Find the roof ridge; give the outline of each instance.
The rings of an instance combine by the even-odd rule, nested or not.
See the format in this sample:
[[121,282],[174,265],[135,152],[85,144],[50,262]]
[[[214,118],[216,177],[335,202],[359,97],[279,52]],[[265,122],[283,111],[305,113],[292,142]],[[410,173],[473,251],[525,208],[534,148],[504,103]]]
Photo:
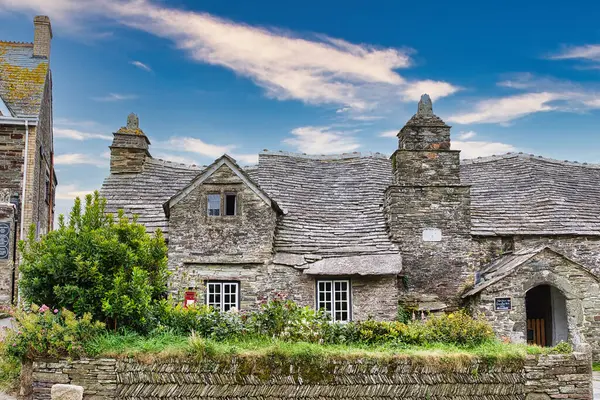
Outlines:
[[297,153],[285,151],[271,151],[264,149],[263,151],[259,152],[259,156],[282,156],[326,161],[331,160],[335,160],[359,158],[374,158],[389,159],[389,155],[384,154],[379,152],[358,152],[334,154],[324,154],[318,155],[302,153]]
[[150,157],[148,159],[157,164],[172,166],[184,169],[196,170],[202,170],[206,168],[206,165],[202,166],[194,164],[188,165],[190,164],[179,163],[172,161],[162,159],[158,158]]
[[491,162],[512,158],[519,158],[537,160],[560,165],[566,165],[583,167],[587,168],[600,169],[600,164],[565,160],[559,160],[538,155],[520,152],[518,153],[510,152],[504,154],[460,160],[462,165],[467,165]]
[[0,40],[0,44],[5,44],[21,46],[30,47],[28,46],[33,46],[33,42],[12,41],[10,41]]

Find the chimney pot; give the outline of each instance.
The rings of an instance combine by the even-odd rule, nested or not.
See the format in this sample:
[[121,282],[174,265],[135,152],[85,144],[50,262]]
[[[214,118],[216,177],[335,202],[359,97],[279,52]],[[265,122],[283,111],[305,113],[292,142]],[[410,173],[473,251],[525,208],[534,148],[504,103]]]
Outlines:
[[48,16],[35,16],[34,19],[34,46],[33,53],[34,57],[38,57],[50,59],[51,40],[53,36],[52,33],[51,23]]

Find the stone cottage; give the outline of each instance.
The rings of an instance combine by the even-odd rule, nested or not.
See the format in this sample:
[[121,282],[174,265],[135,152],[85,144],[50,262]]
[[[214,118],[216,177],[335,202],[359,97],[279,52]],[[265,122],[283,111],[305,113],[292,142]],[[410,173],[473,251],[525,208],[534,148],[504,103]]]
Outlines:
[[394,319],[400,307],[420,311],[443,312],[466,305],[485,314],[500,336],[549,346],[565,339],[577,343],[591,343],[600,358],[600,298],[597,274],[600,260],[600,166],[557,161],[525,154],[511,154],[460,162],[460,151],[451,149],[450,127],[434,114],[429,96],[423,95],[417,112],[398,133],[398,147],[392,156],[353,153],[333,156],[317,156],[263,151],[257,166],[242,168],[226,154],[207,167],[189,166],[156,159],[149,154],[150,141],[139,127],[136,115],[130,115],[127,125],[115,133],[111,151],[111,172],[101,187],[110,213],[122,209],[129,215],[137,214],[149,230],[162,229],[168,241],[172,291],[188,301],[200,301],[221,309],[252,309],[262,299],[281,291],[300,304],[327,309],[333,320]]
[[50,55],[52,32],[49,17],[38,16],[34,18],[34,42],[30,43],[0,41],[0,304],[9,304],[15,296],[15,282],[18,275],[16,243],[33,224],[39,236],[51,230],[54,217],[55,188],[57,183],[53,160],[52,95],[52,78],[50,68]]

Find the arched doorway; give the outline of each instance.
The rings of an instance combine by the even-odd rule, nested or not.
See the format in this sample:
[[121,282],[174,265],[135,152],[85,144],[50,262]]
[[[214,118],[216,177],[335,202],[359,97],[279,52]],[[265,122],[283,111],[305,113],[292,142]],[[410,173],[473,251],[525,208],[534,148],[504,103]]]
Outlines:
[[555,287],[550,285],[539,285],[529,290],[526,295],[527,340],[529,344],[535,344],[541,346],[553,346],[562,341],[568,341],[568,327],[566,305],[566,301],[565,297],[561,291]]

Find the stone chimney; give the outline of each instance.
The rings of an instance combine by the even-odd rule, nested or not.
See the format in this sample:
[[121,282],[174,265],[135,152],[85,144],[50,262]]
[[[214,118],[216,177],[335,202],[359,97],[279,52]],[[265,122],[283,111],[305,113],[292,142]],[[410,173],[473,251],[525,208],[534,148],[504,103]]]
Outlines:
[[35,16],[34,19],[34,46],[33,53],[34,57],[37,57],[49,59],[50,58],[51,42],[53,36],[52,31],[50,20],[48,16]]
[[398,133],[399,147],[392,157],[394,168],[395,183],[411,185],[437,185],[460,184],[460,151],[450,149],[450,127],[440,118],[434,114],[430,97],[425,93],[419,102],[417,112]]
[[139,120],[136,114],[132,113],[127,117],[127,125],[119,129],[114,135],[113,143],[110,147],[111,152],[110,167],[111,174],[130,173],[138,173],[142,172],[146,158],[151,156],[148,150],[150,142],[145,134],[139,127]]

